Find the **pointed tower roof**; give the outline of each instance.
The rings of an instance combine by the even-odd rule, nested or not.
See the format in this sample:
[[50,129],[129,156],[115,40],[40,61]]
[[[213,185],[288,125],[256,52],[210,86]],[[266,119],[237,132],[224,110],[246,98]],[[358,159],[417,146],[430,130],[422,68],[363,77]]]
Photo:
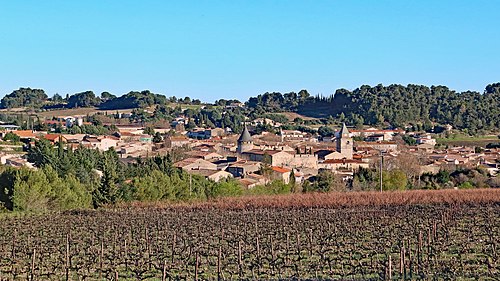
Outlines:
[[251,136],[247,128],[246,124],[245,123],[244,129],[242,133],[238,139],[238,142],[251,142],[253,141]]
[[340,136],[343,137],[341,136],[345,136],[349,137],[350,132],[349,131],[347,128],[345,123],[343,123],[342,127],[339,133]]

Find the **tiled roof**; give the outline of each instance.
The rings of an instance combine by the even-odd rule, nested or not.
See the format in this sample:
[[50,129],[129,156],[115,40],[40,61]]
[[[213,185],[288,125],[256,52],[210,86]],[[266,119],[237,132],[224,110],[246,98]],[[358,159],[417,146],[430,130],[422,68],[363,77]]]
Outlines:
[[272,166],[272,170],[279,173],[286,173],[292,171],[288,169],[282,167]]

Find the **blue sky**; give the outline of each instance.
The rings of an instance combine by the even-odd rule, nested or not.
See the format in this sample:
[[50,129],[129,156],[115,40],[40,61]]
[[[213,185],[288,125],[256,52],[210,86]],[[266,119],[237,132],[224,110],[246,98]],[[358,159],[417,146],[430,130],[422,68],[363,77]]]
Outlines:
[[240,1],[236,0],[218,1],[122,1],[98,0],[72,1],[11,1],[3,0],[0,6],[0,97],[20,87],[43,88],[50,97],[56,92],[63,95],[89,90],[99,93],[105,91],[120,95],[129,91],[146,89],[169,96],[200,98],[204,101],[213,101],[220,98],[245,100],[249,97],[268,91],[290,92],[306,89],[312,94],[330,95],[338,88],[353,89],[363,84],[374,85],[381,83],[444,85],[457,90],[474,90],[482,92],[487,84],[500,81],[500,1],[447,1],[374,0],[356,1],[291,1]]

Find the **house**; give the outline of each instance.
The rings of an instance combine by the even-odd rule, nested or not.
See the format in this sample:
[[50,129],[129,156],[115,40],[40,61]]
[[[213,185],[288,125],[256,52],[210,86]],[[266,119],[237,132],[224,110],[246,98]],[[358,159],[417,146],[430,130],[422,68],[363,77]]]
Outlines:
[[167,147],[169,148],[182,147],[189,144],[190,142],[190,141],[187,137],[183,136],[170,136],[165,139],[166,148]]
[[247,189],[250,189],[262,184],[259,182],[250,178],[242,178],[237,181],[241,184],[239,185],[241,185]]
[[369,163],[361,161],[362,160],[352,159],[328,159],[323,162],[318,164],[319,169],[335,171],[342,170],[346,170],[353,171],[358,170],[361,168],[369,168]]
[[209,139],[215,137],[221,137],[225,135],[226,133],[224,129],[220,128],[216,128],[212,129],[196,129],[187,133],[189,138],[198,139]]
[[309,134],[296,130],[281,130],[281,135],[282,141],[289,141],[293,140],[300,141],[304,141],[308,135]]
[[[335,150],[331,149],[320,149],[315,151],[314,150],[314,154],[318,156],[318,160],[325,160],[325,157],[333,152],[335,152]],[[331,158],[329,159],[334,159],[332,158]]]
[[206,139],[210,138],[209,133],[204,129],[202,129],[198,128],[188,132],[187,137],[194,139]]
[[374,134],[372,135],[371,135],[365,138],[366,141],[369,142],[380,142],[385,140],[385,135],[383,134]]
[[15,125],[5,124],[0,124],[0,128],[8,131],[17,131],[20,127]]
[[293,170],[282,167],[272,166],[271,168],[271,172],[270,176],[272,180],[278,180],[282,181],[286,184],[288,184],[290,181],[290,176],[292,171]]
[[416,142],[419,146],[421,144],[436,145],[436,140],[432,138],[430,134],[423,134],[425,135],[421,135],[417,138]]
[[43,138],[48,140],[52,143],[54,144],[59,142],[60,141],[64,143],[67,143],[67,140],[63,135],[59,134],[45,134],[47,135],[43,135]]
[[267,118],[256,118],[258,119],[254,119],[251,123],[252,126],[267,125],[269,125],[275,127],[280,127],[282,124],[271,119]]
[[385,130],[381,130],[373,128],[368,128],[370,129],[360,130],[351,130],[351,136],[356,137],[360,137],[367,138],[374,135],[383,135],[383,139],[378,141],[388,141],[392,140],[395,135],[400,134],[405,134],[405,132],[403,129]]
[[190,157],[195,158],[200,158],[205,160],[218,159],[222,159],[223,157],[223,156],[217,153],[208,151],[199,151],[193,150],[185,153]]
[[10,153],[0,152],[0,164],[6,165],[5,164],[7,163],[7,159],[14,158],[20,158],[24,155],[20,154],[14,154]]
[[218,182],[224,179],[231,178],[232,176],[233,175],[225,171],[220,170],[204,169],[193,169],[191,170],[187,170],[188,173],[193,174],[199,175],[204,177],[215,182]]
[[89,145],[93,148],[94,148],[98,149],[102,151],[106,151],[110,149],[111,148],[115,148],[117,147],[120,140],[116,137],[112,136],[92,136],[86,135],[83,139],[81,143],[84,145]]
[[15,135],[19,136],[21,140],[26,140],[30,141],[35,139],[37,138],[37,134],[35,134],[35,131],[29,130],[15,130],[17,131],[12,131]]
[[32,163],[29,162],[25,159],[21,157],[11,157],[13,158],[9,158],[5,159],[5,165],[8,166],[19,168],[22,167],[35,168]]
[[130,156],[133,157],[137,157],[146,155],[152,150],[152,146],[151,144],[147,144],[136,142],[130,142],[132,143],[127,143],[127,144],[120,147],[120,151],[121,157],[126,157]]
[[196,169],[217,170],[217,165],[208,161],[198,158],[188,158],[175,163],[174,164],[175,167],[180,168],[186,171]]
[[209,129],[207,134],[208,134],[210,138],[215,137],[221,137],[225,135],[226,133],[224,129],[220,128],[215,128],[213,129]]
[[245,160],[241,160],[236,162],[229,165],[226,169],[226,171],[230,173],[235,177],[243,177],[246,175],[259,171],[262,163],[258,162]]
[[396,142],[388,141],[379,141],[377,142],[356,142],[356,150],[361,149],[372,148],[370,149],[380,150],[385,152],[394,151],[398,151],[398,146]]
[[248,160],[258,162],[266,162],[272,166],[286,166],[291,163],[294,155],[289,152],[282,151],[276,150],[267,150],[253,149],[242,153],[242,157]]

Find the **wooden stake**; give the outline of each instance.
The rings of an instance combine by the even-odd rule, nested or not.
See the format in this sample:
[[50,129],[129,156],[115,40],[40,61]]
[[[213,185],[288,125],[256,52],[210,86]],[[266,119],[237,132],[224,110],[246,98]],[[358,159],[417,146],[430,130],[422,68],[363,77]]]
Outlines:
[[163,261],[162,276],[162,281],[165,281],[166,279],[166,275],[167,261],[165,260]]
[[393,279],[392,278],[392,262],[391,257],[389,254],[388,261],[388,272],[389,280]]
[[199,259],[198,252],[196,252],[195,257],[195,281],[198,281],[198,273]]
[[221,280],[221,266],[222,252],[222,248],[220,245],[218,250],[217,265],[217,272],[218,280]]
[[67,234],[66,237],[66,280],[69,280],[70,262],[70,251],[69,238],[69,234]]
[[35,262],[36,254],[36,250],[34,247],[32,256],[31,271],[31,281],[33,281],[35,276],[35,272],[34,274],[35,268]]
[[176,238],[176,234],[174,233],[172,245],[172,250],[171,263],[175,262],[174,261],[175,250]]
[[238,257],[239,273],[240,277],[241,277],[243,272],[241,271],[243,270],[242,265],[242,249],[241,240],[239,240],[238,243]]
[[101,240],[100,248],[99,263],[99,279],[102,279],[103,265],[103,241]]

